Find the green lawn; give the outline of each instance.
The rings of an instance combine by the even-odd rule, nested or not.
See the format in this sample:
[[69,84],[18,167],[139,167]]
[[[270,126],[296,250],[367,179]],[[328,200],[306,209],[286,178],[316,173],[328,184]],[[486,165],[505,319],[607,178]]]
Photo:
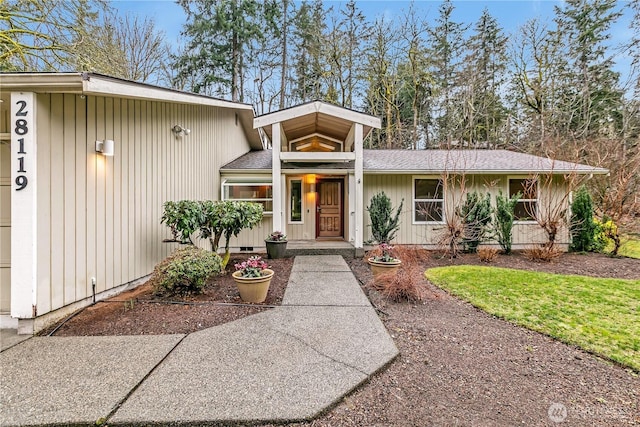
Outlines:
[[640,259],[640,237],[630,235],[623,237],[622,242],[623,242],[619,251],[619,255]]
[[453,266],[429,269],[424,273],[430,281],[489,313],[503,318],[517,324],[553,337],[631,367],[640,372],[640,280],[607,279],[553,274],[480,266]]

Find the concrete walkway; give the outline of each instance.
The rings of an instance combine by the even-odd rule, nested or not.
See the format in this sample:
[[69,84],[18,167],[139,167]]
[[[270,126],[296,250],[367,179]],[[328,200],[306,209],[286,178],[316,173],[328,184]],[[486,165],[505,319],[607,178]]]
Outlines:
[[110,425],[147,425],[152,424],[191,425],[233,422],[276,422],[306,420],[313,418],[332,405],[392,360],[399,352],[342,257],[335,255],[296,257],[282,306],[229,323],[187,335],[33,338],[0,353],[0,425],[91,425],[106,421]]

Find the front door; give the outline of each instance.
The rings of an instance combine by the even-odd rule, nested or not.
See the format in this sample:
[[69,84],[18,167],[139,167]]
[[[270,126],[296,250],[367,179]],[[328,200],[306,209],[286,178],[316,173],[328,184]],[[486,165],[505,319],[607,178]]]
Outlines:
[[316,233],[317,237],[343,237],[342,222],[343,224],[342,201],[343,197],[342,190],[343,182],[340,180],[326,180],[317,182],[318,196],[316,210]]

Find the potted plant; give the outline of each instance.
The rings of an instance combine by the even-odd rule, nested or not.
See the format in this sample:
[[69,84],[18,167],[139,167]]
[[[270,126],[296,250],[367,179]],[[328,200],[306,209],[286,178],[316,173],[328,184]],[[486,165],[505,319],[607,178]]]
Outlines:
[[268,259],[277,259],[282,258],[285,256],[287,241],[287,236],[280,231],[273,231],[265,240]]
[[267,263],[262,260],[260,256],[251,256],[248,260],[241,263],[235,264],[235,271],[232,275],[237,286],[242,300],[246,302],[251,302],[258,303],[263,302],[266,298],[271,281],[274,274],[273,270],[269,269]]
[[379,244],[380,255],[376,255],[368,258],[368,263],[370,264],[372,272],[374,277],[386,272],[394,272],[399,268],[401,264],[401,260],[394,257],[392,253],[394,247],[386,243]]

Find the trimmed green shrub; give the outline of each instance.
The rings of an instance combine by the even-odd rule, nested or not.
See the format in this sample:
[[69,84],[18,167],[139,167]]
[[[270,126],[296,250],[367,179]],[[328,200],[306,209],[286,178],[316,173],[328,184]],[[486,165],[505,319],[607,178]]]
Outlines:
[[164,203],[164,210],[161,219],[161,223],[165,223],[171,230],[173,236],[173,240],[166,240],[164,241],[176,242],[183,244],[194,244],[191,238],[192,234],[199,229],[203,218],[202,208],[200,202],[188,200],[176,201],[168,201]]
[[395,214],[390,199],[383,191],[374,195],[371,200],[370,205],[366,208],[369,213],[371,224],[371,228],[374,241],[381,243],[388,243],[394,239],[396,233],[399,228],[399,216],[402,210],[404,200],[403,198]]
[[263,208],[261,204],[257,203],[234,201],[196,201],[184,200],[177,202],[168,201],[164,205],[164,212],[160,222],[169,225],[174,239],[168,239],[164,242],[177,242],[183,244],[193,244],[192,236],[195,231],[200,231],[199,237],[210,241],[212,252],[218,252],[221,236],[225,237],[225,254],[222,263],[224,269],[230,257],[230,240],[232,236],[236,237],[245,228],[252,228],[261,222],[263,215]]
[[212,251],[216,252],[219,248],[220,239],[223,235],[225,239],[225,254],[222,263],[224,269],[230,258],[230,240],[232,236],[236,237],[245,228],[251,229],[260,223],[263,217],[263,207],[260,203],[233,201],[203,201],[202,206],[203,218],[200,224],[201,238],[209,239],[212,247]]
[[159,295],[180,295],[197,294],[202,292],[207,281],[210,277],[220,274],[223,270],[221,257],[215,253],[193,246],[189,246],[175,251],[165,259],[155,266],[152,279],[154,287],[154,294]]
[[511,198],[505,197],[501,190],[496,197],[495,219],[494,230],[494,237],[506,254],[511,253],[512,243],[512,230],[515,217],[515,207],[521,196],[520,193]]
[[596,249],[596,224],[593,217],[594,210],[591,195],[584,185],[575,193],[575,198],[571,206],[572,212],[571,217],[570,230],[572,242],[569,250],[580,252],[592,251]]
[[471,193],[467,193],[465,202],[460,209],[459,215],[462,219],[464,226],[464,240],[468,251],[472,253],[477,252],[479,244],[483,241],[488,225],[491,221],[491,202],[489,193],[482,195],[475,191]]

